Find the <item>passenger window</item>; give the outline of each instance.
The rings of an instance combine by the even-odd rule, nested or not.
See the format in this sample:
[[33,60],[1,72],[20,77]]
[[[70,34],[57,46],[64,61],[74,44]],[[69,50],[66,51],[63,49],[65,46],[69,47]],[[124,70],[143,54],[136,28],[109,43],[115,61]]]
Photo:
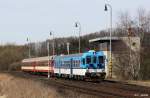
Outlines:
[[82,62],[84,66],[85,64],[85,59],[83,57]]
[[73,64],[75,68],[75,61],[73,61]]
[[91,62],[91,57],[89,56],[87,56],[86,59],[87,64],[90,64]]
[[99,59],[99,63],[104,63],[104,57],[103,56],[99,56],[98,59]]
[[93,63],[96,63],[96,56],[94,56],[93,59]]
[[79,59],[79,65],[80,67],[80,63],[81,63]]

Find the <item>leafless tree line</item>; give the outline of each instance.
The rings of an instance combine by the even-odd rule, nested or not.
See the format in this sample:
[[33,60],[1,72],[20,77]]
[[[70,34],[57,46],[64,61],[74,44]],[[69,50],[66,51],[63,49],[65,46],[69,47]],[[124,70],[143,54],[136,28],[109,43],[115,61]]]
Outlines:
[[[147,48],[149,48],[150,44],[149,45],[150,41],[150,12],[146,12],[146,10],[142,8],[139,8],[137,11],[137,15],[132,18],[131,17],[129,13],[130,12],[121,12],[119,15],[116,29],[115,30],[116,34],[119,36],[125,36],[129,38],[129,45],[127,49],[123,52],[118,55],[117,55],[116,59],[115,66],[114,65],[115,72],[120,78],[127,79],[150,79],[150,75],[147,75],[150,73],[150,69],[149,64],[150,66],[150,61],[147,59],[150,59],[150,53]],[[135,50],[138,50],[136,51],[132,51],[131,47],[134,47],[134,45],[131,40],[131,42],[130,43],[130,38],[135,36],[140,38],[140,48]],[[130,27],[130,32],[129,30]]]

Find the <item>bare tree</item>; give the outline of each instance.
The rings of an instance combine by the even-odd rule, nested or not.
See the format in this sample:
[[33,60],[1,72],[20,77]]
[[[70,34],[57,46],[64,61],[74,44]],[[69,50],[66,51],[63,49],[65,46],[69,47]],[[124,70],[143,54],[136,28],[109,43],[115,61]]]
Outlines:
[[121,36],[127,36],[128,34],[127,35],[128,31],[128,28],[135,27],[135,21],[133,21],[129,13],[130,12],[125,11],[127,12],[120,12],[118,16],[118,20],[116,24],[117,24],[116,31],[115,32],[119,33],[116,35]]
[[138,8],[137,13],[137,17],[136,22],[137,20],[137,26],[139,29],[139,33],[140,33],[139,35],[140,37],[142,41],[144,37],[144,35],[146,32],[150,32],[150,11],[148,14],[144,8]]
[[[118,72],[122,71],[123,78],[124,77],[127,79],[137,79],[139,77],[140,61],[140,40],[135,38],[133,38],[133,33],[137,33],[132,29],[136,29],[136,22],[132,20],[128,12],[123,12],[125,13],[120,13],[118,20],[119,18],[119,20],[117,24],[117,25],[119,29],[116,30],[120,30],[121,28],[121,33],[127,37],[128,38],[124,39],[123,44],[124,42],[125,47],[127,47],[122,53],[118,54],[119,56],[117,57],[120,57],[116,59],[116,66],[117,72],[120,68],[120,71]],[[117,75],[121,75],[122,74],[119,74]],[[135,49],[136,48],[138,49]]]
[[123,29],[127,30],[130,24],[131,19],[130,16],[128,12],[123,12],[125,13],[121,12],[120,13],[118,18],[119,22],[118,20],[118,26]]

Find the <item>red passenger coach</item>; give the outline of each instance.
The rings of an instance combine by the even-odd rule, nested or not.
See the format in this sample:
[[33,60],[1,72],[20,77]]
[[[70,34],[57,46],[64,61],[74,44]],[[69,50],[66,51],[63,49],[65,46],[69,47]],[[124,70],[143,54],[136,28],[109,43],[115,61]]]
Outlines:
[[50,72],[52,75],[54,72],[54,67],[53,69],[54,65],[53,61],[54,63],[52,56],[48,57],[49,56],[45,57],[41,57],[35,58],[30,58],[22,60],[23,66],[22,64],[21,70],[25,72],[31,72],[42,73],[46,73]]

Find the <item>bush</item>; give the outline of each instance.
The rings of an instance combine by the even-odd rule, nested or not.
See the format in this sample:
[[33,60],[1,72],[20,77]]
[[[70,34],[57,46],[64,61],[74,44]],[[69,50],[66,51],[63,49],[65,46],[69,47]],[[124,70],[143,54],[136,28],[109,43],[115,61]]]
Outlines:
[[17,71],[21,70],[21,62],[15,62],[11,64],[10,65],[8,70],[11,71]]
[[18,70],[19,67],[16,67],[20,65],[19,62],[21,62],[21,60],[25,58],[27,54],[26,51],[27,53],[26,47],[24,46],[8,45],[4,45],[6,46],[0,46],[0,70],[3,71],[7,71],[11,69],[16,69],[17,68]]

